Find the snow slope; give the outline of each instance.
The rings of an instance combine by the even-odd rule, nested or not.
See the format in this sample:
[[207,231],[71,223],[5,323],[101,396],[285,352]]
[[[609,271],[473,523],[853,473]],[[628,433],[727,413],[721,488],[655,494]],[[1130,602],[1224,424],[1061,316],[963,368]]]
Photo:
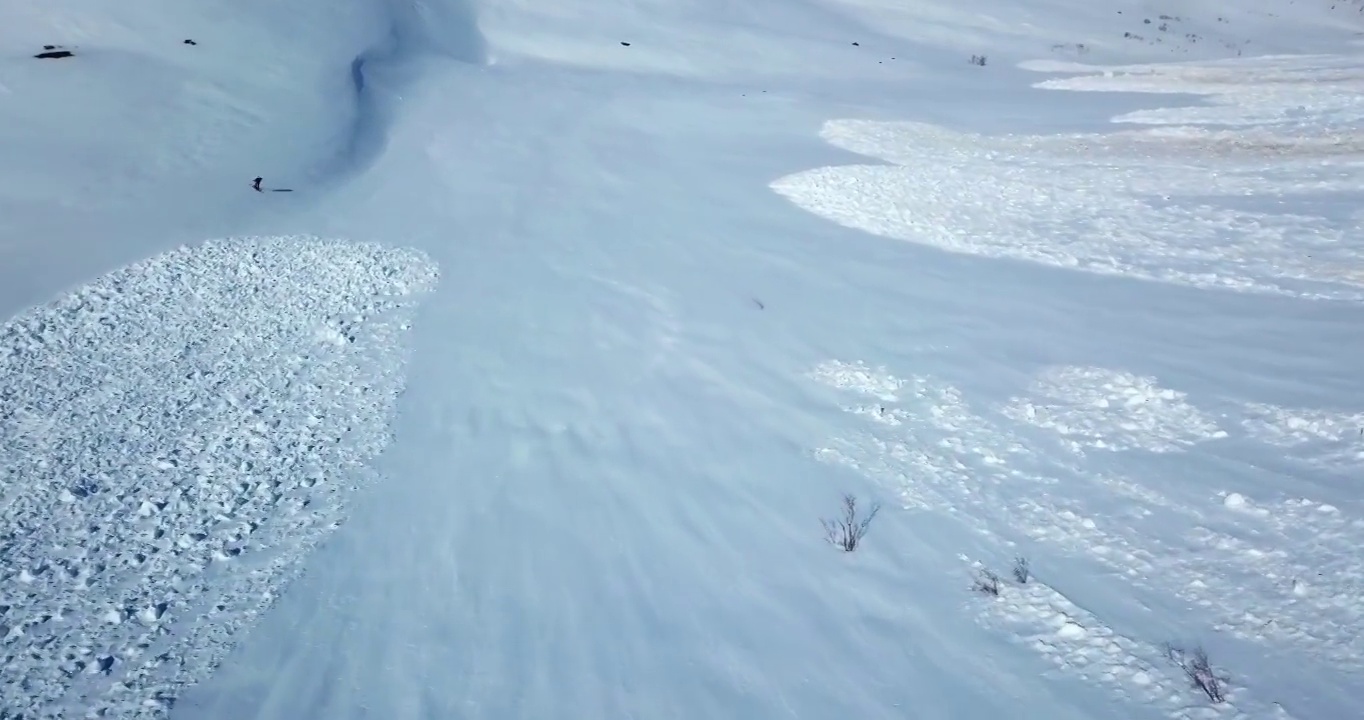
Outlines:
[[[364,718],[1360,718],[1364,513],[1356,477],[1364,458],[1359,211],[1357,3],[1304,0],[1225,7],[1203,2],[892,3],[887,0],[548,2],[168,3],[123,7],[65,0],[0,16],[0,309],[15,317],[0,332],[0,656],[0,717]],[[884,504],[861,550],[843,554],[825,543],[819,526],[847,491]],[[1164,642],[1204,646],[1230,681],[1227,702],[1211,705],[1160,652]],[[982,567],[1006,577],[998,598],[970,590]],[[76,58],[33,60],[42,43],[72,47]],[[1032,560],[1028,584],[1007,577],[1018,555]],[[293,193],[252,193],[253,176]]]

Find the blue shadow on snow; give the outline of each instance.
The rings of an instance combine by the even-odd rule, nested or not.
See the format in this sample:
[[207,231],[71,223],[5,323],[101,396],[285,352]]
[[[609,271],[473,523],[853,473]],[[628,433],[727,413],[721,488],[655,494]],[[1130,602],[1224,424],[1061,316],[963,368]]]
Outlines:
[[350,76],[355,105],[353,121],[336,157],[319,169],[322,183],[354,174],[370,166],[384,150],[393,118],[391,98],[412,82],[418,76],[417,65],[424,59],[443,59],[475,65],[486,63],[486,43],[478,27],[476,14],[469,0],[376,0],[389,27],[380,41],[354,58],[350,65]]

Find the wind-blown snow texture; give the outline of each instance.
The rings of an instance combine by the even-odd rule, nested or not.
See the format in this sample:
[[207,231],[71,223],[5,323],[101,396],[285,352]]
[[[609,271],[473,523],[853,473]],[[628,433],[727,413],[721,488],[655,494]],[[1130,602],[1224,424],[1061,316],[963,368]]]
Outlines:
[[[93,716],[241,720],[477,718],[916,718],[1334,720],[1359,717],[1364,685],[1364,509],[1358,477],[1364,464],[1364,287],[1361,4],[1342,0],[925,2],[886,0],[379,1],[149,0],[131,5],[58,0],[0,10],[0,312],[0,436],[0,718]],[[857,553],[837,552],[819,532],[845,492],[884,506]],[[1161,653],[1165,642],[1204,646],[1229,681],[1226,703],[1211,705]],[[986,569],[1005,576],[998,597],[971,590]],[[75,50],[60,62],[31,57],[50,42]],[[1008,576],[1016,555],[1031,559],[1028,583]],[[295,193],[253,193],[252,176]]]

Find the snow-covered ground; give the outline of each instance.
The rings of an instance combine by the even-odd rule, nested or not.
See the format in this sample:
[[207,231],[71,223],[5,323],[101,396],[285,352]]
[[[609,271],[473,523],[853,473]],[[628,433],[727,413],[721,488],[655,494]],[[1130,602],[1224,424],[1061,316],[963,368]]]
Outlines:
[[[0,494],[0,717],[318,718],[1140,718],[1341,720],[1364,716],[1364,486],[1364,335],[1364,68],[1362,4],[1346,0],[1136,1],[654,0],[610,4],[538,0],[100,2],[59,0],[0,8],[0,317]],[[847,492],[883,506],[856,553],[830,547],[820,527]],[[1227,681],[1226,702],[1212,704],[1163,653],[1165,643],[1204,648]],[[972,589],[987,570],[1001,575],[998,596]],[[1011,577],[1015,557],[1029,558],[1028,583]],[[74,56],[36,60],[47,44]]]

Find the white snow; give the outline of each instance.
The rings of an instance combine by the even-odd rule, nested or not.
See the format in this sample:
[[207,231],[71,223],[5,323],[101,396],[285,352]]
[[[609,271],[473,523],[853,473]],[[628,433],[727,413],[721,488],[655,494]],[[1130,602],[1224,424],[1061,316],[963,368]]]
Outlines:
[[[1145,110],[1116,115],[1114,122],[1153,125],[1211,125],[1235,127],[1240,131],[1207,135],[1202,128],[1179,128],[1183,132],[1155,136],[1217,139],[1227,150],[1264,151],[1288,160],[1317,155],[1359,155],[1357,129],[1349,126],[1364,118],[1364,104],[1357,98],[1364,87],[1364,60],[1356,55],[1315,54],[1242,58],[1203,63],[1193,62],[1100,67],[1047,61],[1024,62],[1021,67],[1040,72],[1082,73],[1076,76],[1038,82],[1039,87],[1060,90],[1116,92],[1183,93],[1211,96],[1209,105]],[[1264,134],[1243,134],[1245,129],[1274,125],[1295,131],[1280,144],[1254,142]]]
[[[827,123],[822,134],[830,143],[885,163],[832,166],[794,174],[775,181],[773,188],[802,208],[847,227],[965,254],[1020,260],[1095,273],[1221,289],[1357,300],[1364,298],[1364,273],[1355,260],[1361,248],[1349,229],[1328,218],[1267,208],[1244,209],[1207,203],[1208,195],[1273,195],[1340,190],[1359,186],[1359,156],[1331,138],[1328,153],[1293,147],[1294,162],[1284,163],[1285,142],[1257,131],[1211,134],[1193,129],[1174,137],[1166,130],[1124,134],[990,137],[914,122],[837,120]],[[1185,89],[1177,82],[1165,86],[1168,93]]]
[[[315,720],[458,718],[926,718],[1276,720],[1354,717],[1364,689],[1364,383],[1363,4],[1355,0],[914,1],[531,0],[51,1],[0,7],[0,717]],[[880,510],[856,553],[830,548],[820,529],[847,492]],[[1166,643],[1203,647],[1229,680],[1227,702],[1212,704],[1161,651]],[[986,569],[1002,576],[997,597],[971,587]],[[74,58],[36,60],[45,44],[72,50]],[[1008,572],[1019,556],[1030,561],[1027,583]]]
[[[389,419],[402,385],[403,339],[414,301],[435,284],[435,268],[421,253],[298,237],[217,240],[171,252],[104,276],[52,303],[30,310],[0,327],[0,472],[5,573],[20,584],[0,588],[4,634],[21,636],[4,644],[0,697],[9,713],[42,716],[99,712],[125,717],[147,702],[174,698],[184,686],[202,679],[228,648],[233,634],[268,604],[261,597],[297,574],[302,557],[341,520],[353,489],[371,476],[365,464],[387,444]],[[338,329],[343,345],[318,344],[307,329],[319,322]]]
[[[1328,529],[1302,510],[1321,507],[1308,500],[1275,510],[1258,508],[1241,493],[1228,493],[1220,503],[1228,510],[1261,518],[1269,524],[1250,539],[1228,534],[1204,524],[1214,520],[1154,493],[1149,479],[1142,494],[1126,493],[1120,485],[1108,491],[1128,504],[1126,516],[1097,521],[1081,495],[1058,488],[1055,480],[1023,469],[1040,461],[1044,446],[1021,452],[1022,439],[978,416],[933,428],[915,426],[886,432],[872,427],[817,451],[816,456],[845,465],[892,489],[898,489],[908,506],[961,515],[975,533],[993,538],[992,545],[1008,546],[1020,539],[1082,552],[1139,588],[1155,588],[1193,604],[1219,630],[1255,642],[1298,643],[1337,666],[1356,667],[1363,650],[1356,635],[1339,629],[1364,621],[1364,604],[1354,598],[1362,590],[1360,567],[1344,548],[1347,537],[1364,541],[1364,521],[1334,522]],[[1310,604],[1280,604],[1280,593],[1294,588],[1288,580],[1328,566],[1335,568],[1326,579],[1328,596]],[[952,401],[909,409],[910,417],[940,418],[948,407],[955,416],[968,413],[951,392]],[[1089,432],[1094,445],[1106,448],[1140,448],[1153,454],[1167,451],[1163,445],[1144,447],[1110,440],[1095,429]],[[1079,443],[1063,442],[1056,447],[1051,467],[1061,469],[1063,454],[1083,452]],[[962,438],[964,447],[933,437],[946,428]],[[993,457],[1014,458],[996,468],[979,460]],[[1111,432],[1121,440],[1131,429],[1118,424]],[[1246,591],[1259,585],[1261,593]],[[1143,509],[1133,515],[1133,504]],[[1108,485],[1112,480],[1092,478]]]
[[1228,702],[1215,710],[1189,702],[1186,696],[1187,680],[1161,656],[1161,649],[1118,633],[1075,604],[1055,589],[1037,580],[1023,585],[1006,586],[999,598],[984,601],[981,611],[982,621],[1015,635],[1020,642],[1066,673],[1107,688],[1130,702],[1157,707],[1164,716],[1174,718],[1245,717],[1288,718],[1295,717],[1274,704],[1242,699],[1243,692],[1233,684],[1228,695]]
[[899,399],[898,394],[905,384],[904,380],[887,373],[884,368],[870,368],[861,362],[847,363],[835,360],[822,363],[809,373],[811,378],[837,389],[849,390],[886,401],[894,401]]
[[1364,465],[1364,413],[1316,409],[1287,408],[1261,403],[1252,403],[1247,406],[1247,418],[1242,422],[1247,432],[1266,443],[1286,448],[1306,447],[1316,449],[1318,461],[1332,467],[1351,469]]
[[1099,368],[1060,367],[1044,370],[1033,383],[1030,398],[1016,398],[1003,413],[1016,420],[1050,430],[1066,438],[1077,452],[1083,447],[1110,450],[1140,449],[1155,453],[1172,452],[1200,442],[1226,437],[1227,433],[1219,429],[1214,421],[1189,403],[1183,392],[1159,387],[1157,379]]

